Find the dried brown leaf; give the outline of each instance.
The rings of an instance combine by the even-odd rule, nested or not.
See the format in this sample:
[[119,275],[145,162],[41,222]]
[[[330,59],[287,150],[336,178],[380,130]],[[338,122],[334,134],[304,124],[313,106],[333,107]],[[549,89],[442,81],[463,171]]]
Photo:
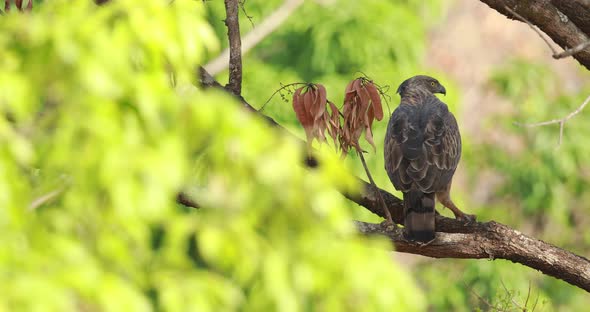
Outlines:
[[298,119],[304,128],[306,134],[309,147],[314,138],[321,143],[326,141],[326,130],[328,130],[328,135],[337,140],[340,133],[338,129],[340,127],[339,110],[335,105],[331,104],[330,108],[332,112],[327,109],[327,96],[325,87],[319,84],[308,84],[296,90],[293,99],[293,106]]
[[371,127],[372,124],[374,119],[374,115],[373,110],[371,106],[369,106],[367,110],[363,115],[363,126],[366,127]]
[[372,132],[371,128],[369,127],[368,126],[365,130],[365,138],[369,144],[373,147],[374,151],[376,151],[376,147],[374,143]]
[[314,117],[317,119],[325,113],[326,111],[327,95],[326,90],[324,86],[320,84],[315,85],[317,89],[315,90],[317,95],[318,96],[317,101],[318,108]]
[[353,87],[355,80],[351,81],[350,81],[346,87],[345,92],[345,94],[351,93],[354,90]]
[[314,88],[313,85],[309,85],[311,86],[308,86],[308,90],[307,92],[309,95],[309,102],[310,100],[309,107],[309,111],[314,119],[314,123],[316,119],[317,103],[317,93]]
[[367,126],[372,129],[372,126],[373,122],[375,119],[374,107],[371,105],[368,110],[367,113],[367,118],[368,122]]
[[312,109],[313,103],[313,96],[311,91],[310,93],[311,88],[307,87],[303,87],[308,89],[306,91],[303,95],[303,101],[306,112],[313,117]]
[[302,90],[301,88],[297,89],[296,89],[293,95],[292,104],[294,110],[296,114],[296,116],[300,123],[304,124],[303,119],[305,119],[301,117],[303,117],[304,108],[302,103],[300,99],[300,94]]
[[[313,109],[314,119],[317,123],[321,117],[325,114],[326,110],[326,102],[325,97],[323,103],[322,100],[322,93],[320,89],[316,85],[313,90],[313,101],[314,99]],[[325,88],[324,90],[324,96],[325,94]]]
[[342,127],[341,127],[339,111],[335,104],[331,102],[328,102],[329,108],[330,106],[331,113],[328,120],[329,127],[328,128],[329,133],[332,138],[334,142],[334,145],[337,146],[337,142],[339,137],[342,136]]
[[359,93],[359,119],[363,121],[365,126],[368,126],[369,123],[368,118],[368,112],[371,105],[371,103],[370,98],[367,91],[363,88],[362,88]]
[[294,92],[293,99],[293,108],[296,114],[296,116],[299,121],[304,128],[310,128],[313,123],[313,120],[311,116],[305,108],[303,95],[300,93],[303,91],[303,87],[298,89]]
[[331,112],[330,117],[330,121],[332,125],[336,127],[340,126],[339,110],[333,102],[328,102]]
[[326,123],[324,122],[320,122],[318,123],[317,124],[317,129],[316,136],[319,142],[325,142],[326,140],[325,134],[326,128]]
[[376,150],[373,137],[372,126],[375,119],[380,120],[383,118],[383,112],[381,100],[378,90],[374,84],[369,80],[365,78],[357,78],[349,83],[346,88],[343,110],[343,124],[340,143],[342,147],[343,151],[353,147],[360,151],[359,138],[365,130],[365,137],[368,143]]
[[362,82],[360,78],[358,78],[352,81],[352,90],[356,91],[358,93],[359,88],[362,86]]
[[359,97],[360,102],[361,106],[360,113],[365,114],[368,108],[371,103],[368,91],[366,89],[363,84],[359,82],[356,90]]
[[347,93],[345,95],[344,101],[344,105],[351,105],[351,103],[356,96],[356,92],[354,90],[353,92]]
[[369,82],[365,84],[365,88],[367,91],[371,99],[373,110],[374,108],[374,114],[375,118],[379,121],[383,119],[383,111],[381,99],[378,91],[374,84],[371,82]]

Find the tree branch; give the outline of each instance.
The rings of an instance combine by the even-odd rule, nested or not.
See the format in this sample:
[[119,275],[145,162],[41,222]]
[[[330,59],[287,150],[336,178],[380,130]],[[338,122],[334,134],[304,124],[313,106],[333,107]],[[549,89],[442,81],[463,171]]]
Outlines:
[[562,52],[558,52],[533,24],[519,14],[514,11],[508,7],[504,7],[508,11],[523,22],[527,23],[531,29],[535,31],[548,46],[553,52],[552,57],[555,59],[559,59],[574,55],[575,54],[580,52],[586,48],[590,46],[590,41],[584,42],[570,49],[566,49]]
[[368,235],[383,235],[388,237],[395,245],[397,251],[421,255],[436,258],[457,258],[480,259],[504,259],[536,269],[546,274],[565,281],[590,292],[590,260],[539,240],[530,237],[499,223],[493,221],[464,226],[468,233],[444,233],[438,232],[435,240],[427,245],[420,245],[416,243],[407,241],[403,237],[401,229],[387,231],[377,224],[354,221],[357,227],[361,233]]
[[[542,241],[523,234],[502,224],[493,221],[484,223],[478,222],[467,223],[438,215],[436,221],[437,238],[428,245],[421,245],[404,239],[402,229],[398,228],[393,230],[386,229],[380,225],[357,221],[355,223],[360,232],[367,235],[385,235],[394,243],[397,251],[437,258],[490,259],[504,259],[527,266],[564,281],[590,292],[590,260]],[[362,185],[361,192],[357,194],[351,194],[341,190],[342,194],[347,198],[381,217],[385,217],[376,192],[380,192],[394,221],[399,224],[403,223],[403,211],[402,200],[379,188],[375,189],[368,183],[358,177],[358,182]],[[204,82],[204,87],[219,87],[218,83],[208,78],[208,73],[201,69],[199,81]],[[287,132],[271,118],[256,112],[268,121]],[[243,101],[244,106],[249,107],[249,110],[256,111],[247,102]]]
[[504,8],[521,21],[527,24],[531,29],[537,33],[540,38],[544,41],[551,50],[554,57],[558,52],[553,46],[537,28],[530,22],[525,18],[511,9],[507,6]]
[[238,0],[225,0],[226,16],[225,23],[228,29],[229,47],[230,51],[229,66],[229,82],[227,87],[233,94],[238,96],[241,94],[242,74],[241,42],[238,14],[239,12],[239,5]]
[[[270,34],[276,30],[281,24],[285,22],[290,15],[303,3],[303,0],[285,0],[283,4],[268,16],[256,27],[242,38],[242,53],[245,54]],[[204,66],[204,67],[210,74],[215,75],[228,67],[228,61],[230,54],[230,49],[226,48],[221,54]]]
[[587,34],[590,34],[590,1],[586,0],[551,0],[551,4],[553,5],[570,19],[582,31]]
[[176,198],[176,202],[185,206],[193,208],[200,208],[200,206],[195,200],[191,198],[191,196],[184,192],[179,192],[181,193],[178,193]]
[[553,58],[558,59],[559,59],[571,56],[584,50],[589,47],[590,47],[590,41],[586,41],[570,49],[565,49],[563,52],[559,53],[553,55]]
[[[590,16],[590,11],[588,11],[588,4],[586,0],[543,1],[527,0],[479,0],[495,10],[511,19],[515,19],[535,25],[552,39],[556,43],[564,49],[563,56],[558,53],[553,53],[555,58],[559,58],[571,55],[581,64],[588,69],[590,69],[590,49],[585,45],[590,39],[590,33],[582,31],[589,25],[588,21],[578,17],[570,18],[571,10],[567,10],[565,14],[552,4],[560,4],[559,7],[564,7],[564,1],[572,1],[578,4],[578,8],[582,7],[580,16]],[[578,21],[583,20],[582,24],[577,24],[573,21]],[[577,47],[572,49],[569,47]]]

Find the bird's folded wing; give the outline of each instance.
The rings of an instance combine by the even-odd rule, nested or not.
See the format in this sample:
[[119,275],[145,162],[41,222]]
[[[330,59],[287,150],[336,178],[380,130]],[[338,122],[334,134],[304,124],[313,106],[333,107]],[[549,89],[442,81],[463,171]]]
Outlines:
[[441,191],[450,183],[453,174],[459,162],[461,149],[461,141],[457,123],[454,117],[448,110],[445,104],[441,102],[435,97],[430,97],[424,107],[428,107],[427,111],[420,111],[415,107],[400,105],[391,118],[387,131],[385,142],[385,166],[389,176],[396,189],[407,192],[412,186],[426,193]]

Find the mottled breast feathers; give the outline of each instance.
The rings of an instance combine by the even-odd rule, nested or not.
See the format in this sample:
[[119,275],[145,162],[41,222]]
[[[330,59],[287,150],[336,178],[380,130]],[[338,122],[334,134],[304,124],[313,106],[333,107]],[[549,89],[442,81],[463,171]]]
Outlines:
[[418,98],[402,99],[401,103],[393,113],[388,126],[385,142],[385,164],[389,177],[396,189],[406,192],[413,188],[428,193],[443,191],[450,182],[457,166],[461,155],[461,139],[456,120],[445,104],[432,94],[425,94]]

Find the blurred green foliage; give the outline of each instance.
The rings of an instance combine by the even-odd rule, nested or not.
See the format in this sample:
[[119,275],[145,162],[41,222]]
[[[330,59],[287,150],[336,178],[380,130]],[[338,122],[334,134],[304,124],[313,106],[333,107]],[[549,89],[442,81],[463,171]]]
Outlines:
[[[590,88],[586,86],[573,93],[566,88],[566,83],[559,80],[558,75],[546,65],[515,58],[490,76],[489,83],[500,95],[510,99],[515,104],[510,111],[491,117],[490,122],[495,124],[497,131],[515,140],[508,140],[502,145],[484,144],[476,147],[475,153],[479,154],[480,169],[492,169],[503,179],[494,195],[494,199],[488,205],[508,210],[501,221],[518,228],[526,228],[534,236],[581,255],[589,255],[590,234],[585,230],[590,223],[588,214],[590,195],[587,191],[590,184],[589,168],[590,158],[590,149],[586,142],[590,127],[587,114],[582,112],[566,122],[561,142],[559,124],[536,127],[519,126],[515,123],[533,123],[563,118],[578,108],[590,94]],[[535,282],[531,284],[546,298],[548,309],[564,311],[585,310],[588,302],[586,293],[579,289],[551,278],[542,278],[535,273],[522,274]]]
[[[332,152],[319,155],[326,165],[312,173],[297,165],[304,153],[294,139],[284,136],[243,110],[228,95],[192,87],[194,70],[211,51],[218,51],[218,40],[204,17],[206,7],[220,5],[211,2],[149,0],[117,1],[99,8],[90,1],[55,0],[36,6],[32,14],[9,13],[0,19],[0,182],[0,235],[0,311],[288,311],[311,310],[334,311],[421,311],[427,304],[409,274],[392,262],[388,254],[389,243],[358,237],[351,223],[352,213],[334,186],[355,189],[356,185]],[[178,206],[174,199],[178,190],[188,188],[203,208],[197,210]]]
[[577,220],[574,203],[587,200],[585,191],[590,181],[590,176],[586,173],[590,159],[590,148],[584,144],[580,144],[589,132],[590,128],[583,114],[567,122],[561,144],[559,137],[559,124],[531,128],[514,126],[514,120],[530,123],[555,119],[564,117],[577,108],[584,100],[590,92],[590,88],[586,88],[585,92],[572,95],[560,91],[560,85],[555,75],[545,66],[538,64],[532,64],[522,60],[516,60],[499,70],[491,77],[491,83],[500,94],[513,100],[517,105],[514,112],[507,118],[499,115],[494,119],[505,133],[516,135],[526,152],[520,153],[516,159],[508,153],[491,153],[492,146],[483,146],[482,155],[488,155],[484,160],[501,173],[508,175],[499,194],[513,194],[518,197],[519,207],[526,216],[538,217],[541,226],[548,222],[561,227],[562,235],[567,235],[567,240],[576,240],[571,235],[577,235],[572,227]]

